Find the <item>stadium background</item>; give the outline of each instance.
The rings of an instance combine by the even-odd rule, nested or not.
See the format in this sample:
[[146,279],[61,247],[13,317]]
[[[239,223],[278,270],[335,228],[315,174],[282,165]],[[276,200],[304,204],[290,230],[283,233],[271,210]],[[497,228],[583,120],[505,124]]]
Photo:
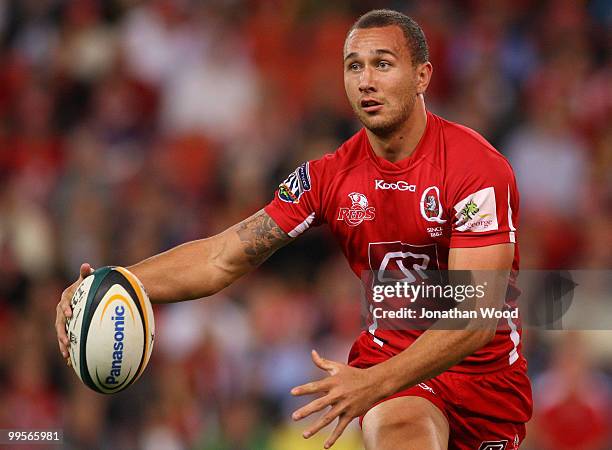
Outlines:
[[[265,205],[277,185],[298,163],[331,151],[358,128],[344,97],[340,51],[347,28],[361,12],[383,6],[404,10],[422,24],[429,41],[435,76],[426,97],[430,110],[479,130],[513,162],[522,195],[520,234],[522,268],[611,268],[612,84],[610,54],[612,11],[606,0],[578,1],[495,0],[402,2],[289,0],[285,1],[116,1],[8,0],[0,3],[0,427],[64,428],[66,448],[279,450],[321,448],[322,438],[304,442],[288,417],[297,404],[287,392],[294,385],[320,375],[308,359],[313,347],[329,358],[343,361],[359,328],[357,284],[327,232],[315,229],[276,255],[259,270],[210,300],[156,307],[157,340],[151,364],[138,384],[117,396],[100,396],[86,390],[59,357],[53,324],[56,304],[63,288],[74,280],[80,263],[127,265],[179,243],[218,232]],[[610,332],[546,332],[527,329],[524,339],[537,406],[524,449],[610,449],[612,350]],[[336,444],[339,449],[359,449],[355,426]]]

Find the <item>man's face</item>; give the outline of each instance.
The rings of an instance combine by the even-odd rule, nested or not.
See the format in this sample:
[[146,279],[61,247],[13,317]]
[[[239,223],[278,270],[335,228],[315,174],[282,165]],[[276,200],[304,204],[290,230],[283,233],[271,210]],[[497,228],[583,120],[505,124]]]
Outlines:
[[397,25],[378,28],[354,29],[347,38],[344,50],[344,83],[349,101],[358,118],[367,129],[380,136],[388,135],[399,129],[406,121],[412,112],[416,100],[417,90],[416,68],[412,64],[410,51],[402,31]]

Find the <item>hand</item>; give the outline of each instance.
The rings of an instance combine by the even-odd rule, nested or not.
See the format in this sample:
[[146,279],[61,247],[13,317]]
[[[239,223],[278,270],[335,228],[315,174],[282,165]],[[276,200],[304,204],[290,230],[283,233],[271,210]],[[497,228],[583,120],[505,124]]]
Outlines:
[[312,427],[303,433],[304,438],[308,438],[332,422],[335,418],[339,419],[337,425],[323,447],[327,449],[331,447],[353,419],[365,413],[374,403],[382,398],[379,380],[374,376],[370,369],[360,369],[322,358],[314,349],[311,357],[315,365],[328,372],[329,376],[318,381],[312,382],[293,388],[290,393],[295,396],[309,395],[319,393],[324,394],[293,413],[291,417],[295,420],[300,420],[331,405],[330,410],[319,418]]
[[72,316],[72,310],[70,304],[73,295],[76,289],[83,279],[95,271],[86,263],[81,265],[80,270],[80,275],[77,281],[63,291],[60,302],[58,304],[56,310],[56,318],[55,325],[60,352],[70,367],[70,360],[68,350],[69,345],[70,345],[65,326],[66,323],[66,319]]

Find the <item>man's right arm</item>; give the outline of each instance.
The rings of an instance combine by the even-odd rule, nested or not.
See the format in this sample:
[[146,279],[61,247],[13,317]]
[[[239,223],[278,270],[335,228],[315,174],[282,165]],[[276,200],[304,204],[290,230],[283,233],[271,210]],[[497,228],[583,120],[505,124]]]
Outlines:
[[[219,234],[209,238],[188,242],[127,268],[140,279],[153,303],[162,303],[184,301],[212,295],[226,287],[240,277],[261,264],[277,250],[293,240],[274,221],[263,209],[250,217]],[[64,358],[68,358],[68,340],[65,329],[66,318],[71,316],[70,300],[78,285],[91,271],[89,264],[82,264],[79,279],[64,291],[58,304],[55,323],[60,351]]]
[[162,303],[189,300],[211,295],[223,289],[243,275],[260,265],[277,250],[292,240],[273,220],[263,209],[252,216],[219,234],[212,237],[186,243],[158,255],[154,256],[127,268],[140,279],[153,303]]

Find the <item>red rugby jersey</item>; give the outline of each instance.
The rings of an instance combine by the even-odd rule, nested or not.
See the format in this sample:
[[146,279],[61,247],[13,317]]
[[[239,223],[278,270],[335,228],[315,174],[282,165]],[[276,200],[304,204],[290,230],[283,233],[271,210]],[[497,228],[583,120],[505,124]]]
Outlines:
[[[373,151],[364,128],[331,153],[300,165],[279,187],[274,198],[264,209],[283,230],[294,238],[312,226],[327,223],[342,249],[354,273],[360,277],[364,271],[403,270],[415,266],[415,255],[422,257],[417,263],[428,269],[447,269],[449,248],[486,246],[503,243],[516,243],[519,197],[511,165],[482,136],[470,129],[448,121],[428,112],[426,131],[410,158],[393,163],[377,156]],[[500,328],[492,341],[450,370],[465,372],[486,372],[509,365],[520,359],[520,326],[509,319],[505,329]],[[382,330],[370,319],[370,328],[358,338],[372,340],[389,356],[399,353],[413,342],[422,332],[418,330]],[[518,246],[516,246],[513,269],[518,272]],[[516,295],[511,287],[509,291],[510,302]],[[462,211],[473,211],[466,215]]]

